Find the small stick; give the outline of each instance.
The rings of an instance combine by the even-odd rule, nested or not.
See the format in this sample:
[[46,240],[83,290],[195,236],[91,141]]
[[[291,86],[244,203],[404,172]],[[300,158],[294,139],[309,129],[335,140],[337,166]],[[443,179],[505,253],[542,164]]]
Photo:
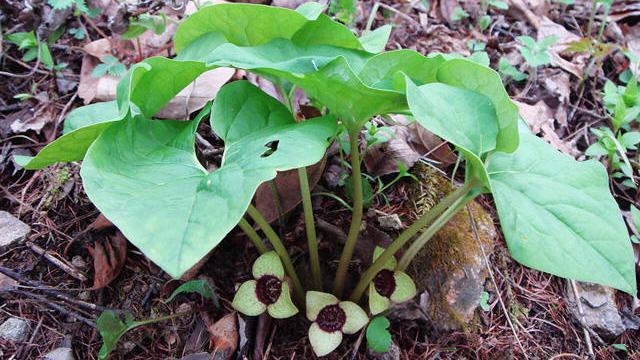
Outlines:
[[102,312],[109,309],[109,308],[99,305],[72,298],[56,289],[43,284],[37,281],[31,280],[16,272],[10,269],[0,266],[0,273],[1,273],[17,281],[35,289],[43,292],[49,295],[54,296],[62,300],[81,307],[88,309],[88,310]]
[[53,255],[50,251],[45,250],[37,245],[31,242],[26,242],[27,247],[28,247],[37,254],[42,256],[51,263],[59,268],[71,276],[82,282],[84,282],[88,280],[86,276],[79,272],[76,268]]
[[15,358],[20,359],[24,350],[29,348],[33,343],[42,325],[45,316],[41,316],[34,330],[27,343],[20,347],[16,353],[16,354]]
[[12,290],[12,291],[21,295],[33,298],[39,300],[47,306],[59,312],[64,315],[72,317],[80,321],[93,328],[96,328],[96,324],[92,321],[72,310],[67,309],[51,301],[44,296],[25,291],[19,290]]
[[474,238],[482,253],[484,261],[497,294],[499,302],[509,325],[513,333],[515,339],[525,359],[528,359],[528,355],[519,339],[518,334],[508,312],[501,295],[487,256],[485,251],[479,239],[479,236],[476,224],[468,205],[466,207],[467,212],[472,228],[474,234]]
[[587,350],[590,358],[595,358],[592,341],[588,330],[587,329],[584,312],[581,301],[581,297],[580,297],[576,282],[572,279],[568,279],[569,284],[573,293],[576,304],[580,318],[580,322],[587,347]]
[[403,18],[415,26],[419,28],[423,27],[422,26],[421,24],[409,16],[405,14],[399,10],[392,7],[386,4],[382,3],[378,3],[376,4],[380,5],[378,6],[393,12],[397,15]]

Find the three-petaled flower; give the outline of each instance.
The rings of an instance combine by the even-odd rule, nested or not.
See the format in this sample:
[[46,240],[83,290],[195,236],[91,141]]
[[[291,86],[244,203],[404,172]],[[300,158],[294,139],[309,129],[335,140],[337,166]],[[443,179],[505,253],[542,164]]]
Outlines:
[[314,352],[318,356],[323,356],[330,353],[339,346],[342,340],[343,334],[354,334],[364,327],[368,322],[368,317],[362,308],[355,303],[348,301],[340,301],[333,295],[326,293],[314,291],[308,291],[306,294],[306,308],[307,318],[312,322],[308,336]]
[[289,284],[284,279],[284,269],[281,260],[275,251],[271,251],[263,254],[254,262],[252,269],[254,280],[250,280],[245,282],[240,286],[235,295],[232,304],[233,308],[242,313],[249,316],[257,316],[267,311],[271,317],[280,319],[290,317],[298,313],[298,310],[291,300]]
[[[378,314],[390,308],[392,304],[398,304],[409,300],[416,295],[416,287],[414,282],[406,273],[396,270],[397,264],[397,260],[393,257],[384,264],[384,268],[377,273],[369,288],[369,307],[372,315]],[[373,260],[375,262],[385,249],[377,246],[374,251]]]

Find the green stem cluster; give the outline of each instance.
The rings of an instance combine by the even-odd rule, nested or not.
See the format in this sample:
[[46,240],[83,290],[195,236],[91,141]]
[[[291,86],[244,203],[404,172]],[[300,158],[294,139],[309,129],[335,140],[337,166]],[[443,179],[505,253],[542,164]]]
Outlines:
[[353,191],[353,206],[352,217],[350,227],[337,270],[334,285],[334,295],[340,298],[343,291],[348,269],[355,247],[361,226],[363,214],[363,201],[362,182],[359,145],[359,131],[350,131],[349,135],[350,143],[350,156],[352,172],[351,176]]

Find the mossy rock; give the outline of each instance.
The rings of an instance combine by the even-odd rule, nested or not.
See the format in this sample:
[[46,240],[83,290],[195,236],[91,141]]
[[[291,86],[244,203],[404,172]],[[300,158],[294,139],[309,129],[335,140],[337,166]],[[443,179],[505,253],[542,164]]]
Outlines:
[[[429,320],[435,329],[441,331],[464,330],[471,321],[479,304],[480,299],[488,273],[482,250],[486,253],[487,257],[492,253],[497,233],[492,217],[474,200],[450,220],[426,245],[414,259],[407,270],[414,279],[419,292],[425,292],[428,300],[423,304],[425,313],[429,316]],[[455,189],[449,180],[429,166],[419,163],[411,172],[420,180],[410,186],[409,193],[418,216],[427,211]],[[477,239],[472,226],[471,219],[475,222],[478,234]]]

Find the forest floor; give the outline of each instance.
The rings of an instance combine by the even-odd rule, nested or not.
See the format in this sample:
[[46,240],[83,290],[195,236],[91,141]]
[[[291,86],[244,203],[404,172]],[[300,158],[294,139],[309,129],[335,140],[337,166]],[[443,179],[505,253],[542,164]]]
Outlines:
[[[24,171],[12,161],[13,155],[32,155],[61,134],[64,116],[83,103],[108,100],[120,69],[152,55],[172,55],[171,35],[176,26],[171,20],[159,36],[150,31],[133,41],[122,39],[128,16],[163,13],[179,22],[185,10],[163,7],[160,1],[133,1],[125,10],[113,0],[86,1],[90,8],[99,8],[97,14],[52,11],[45,1],[0,1],[0,20],[2,31],[0,102],[0,209],[9,212],[32,228],[25,242],[0,252],[0,270],[11,270],[21,286],[16,287],[0,276],[0,324],[11,316],[27,320],[31,327],[26,342],[0,341],[0,359],[36,359],[69,342],[76,359],[97,359],[102,340],[94,324],[103,309],[128,310],[137,320],[185,312],[189,315],[141,327],[124,335],[112,359],[179,359],[191,354],[212,351],[213,338],[229,336],[211,325],[233,311],[231,302],[236,284],[245,280],[256,254],[242,234],[234,230],[190,276],[210,280],[219,298],[219,308],[196,294],[182,295],[168,304],[164,301],[179,284],[150,261],[103,218],[84,193],[77,163],[60,164],[38,171]],[[416,0],[411,2],[366,1],[331,9],[341,19],[353,18],[352,27],[358,32],[393,23],[393,30],[387,49],[411,48],[424,54],[456,52],[486,62],[504,76],[506,87],[532,131],[564,153],[578,160],[588,159],[587,149],[601,137],[590,129],[610,128],[611,110],[606,107],[605,82],[625,86],[640,58],[640,2],[631,0],[614,2],[608,13],[588,1],[511,0],[499,1]],[[493,275],[483,284],[489,297],[485,309],[478,308],[472,325],[454,332],[438,332],[421,322],[391,318],[391,332],[402,359],[576,359],[592,357],[600,359],[640,359],[640,331],[631,329],[614,339],[600,339],[587,333],[569,309],[566,298],[567,281],[519,265],[509,257],[503,238],[497,237],[489,265]],[[242,319],[243,331],[225,329],[241,339],[237,355],[273,359],[310,358],[314,356],[305,338],[308,325],[301,314],[300,321],[283,322],[262,317]],[[632,145],[621,155],[595,157],[605,163],[611,175],[611,191],[631,224],[630,205],[638,205],[639,193],[631,184],[638,176],[638,154]],[[377,227],[375,215],[397,213],[406,224],[414,216],[409,209],[406,189],[412,180],[404,179],[389,188],[370,205],[370,226]],[[277,224],[297,265],[304,266],[306,247],[302,213],[299,205]],[[54,66],[27,59],[8,34],[32,31],[50,48]],[[346,233],[351,215],[340,203],[330,197],[315,197],[316,216]],[[198,147],[200,160],[212,166],[220,163],[222,142],[205,134],[211,129],[203,127]],[[329,359],[370,358],[361,336],[351,336]],[[333,181],[337,154],[332,154],[318,180],[318,189],[336,189],[338,195],[346,199],[344,189]],[[337,260],[341,245],[331,236],[322,237],[320,247],[323,256]],[[631,317],[640,313],[629,296],[617,293],[617,308]],[[217,87],[232,79],[251,78],[249,74],[239,71],[212,80]],[[521,36],[530,36],[534,43],[530,53],[523,57]],[[275,0],[272,6],[297,7],[299,0]],[[478,200],[491,213],[498,228],[490,196]],[[630,160],[632,177],[626,176],[620,164],[625,157]],[[440,168],[451,177],[454,164],[441,164]],[[555,43],[546,46],[542,40],[555,36]],[[98,65],[110,67],[99,74]],[[542,53],[542,65],[534,64]],[[326,264],[333,271],[336,263]],[[37,253],[43,248],[48,256]]]

